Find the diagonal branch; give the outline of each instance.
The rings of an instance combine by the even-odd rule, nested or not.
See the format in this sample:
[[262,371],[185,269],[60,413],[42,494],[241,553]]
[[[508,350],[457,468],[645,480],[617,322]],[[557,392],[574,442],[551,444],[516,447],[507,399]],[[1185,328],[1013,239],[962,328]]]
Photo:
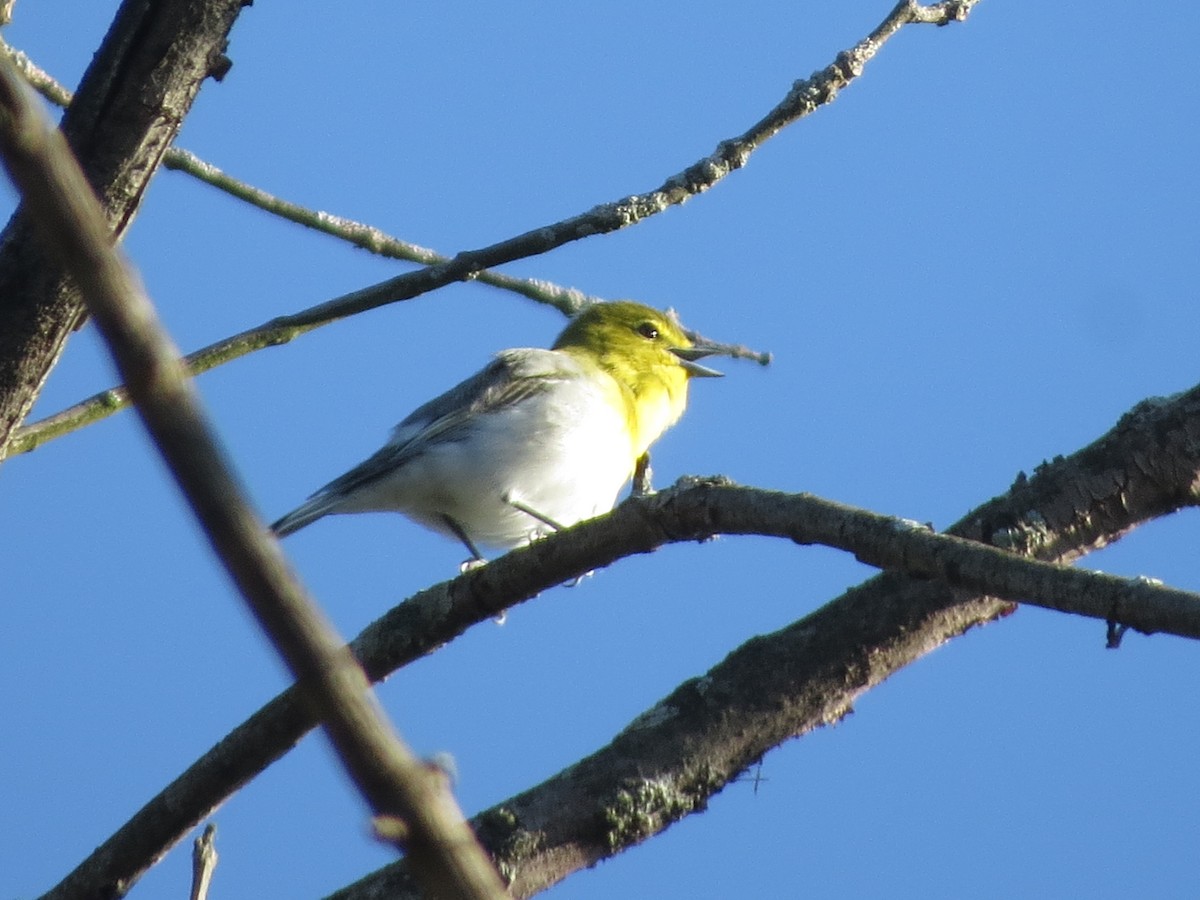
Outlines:
[[[436,251],[395,237],[373,226],[331,213],[308,208],[270,193],[238,179],[182,148],[170,147],[163,156],[163,168],[183,172],[232,196],[276,216],[337,238],[380,256],[431,265],[449,262],[451,258]],[[475,276],[475,280],[553,307],[569,316],[602,298],[540,279],[521,278],[491,271],[484,271]],[[25,428],[15,441],[14,452],[26,452],[41,443],[42,425],[50,426],[47,440],[63,432],[56,427],[70,414],[86,416],[85,406],[90,403],[112,408],[115,388],[99,394],[71,408]],[[8,56],[32,85],[52,102],[64,107],[72,101],[72,93],[38,67],[22,52],[10,47],[0,38],[0,53]],[[702,339],[719,347],[723,355],[754,360],[761,365],[769,364],[771,355],[744,347]],[[207,349],[188,356],[194,375],[227,360],[218,358]],[[118,393],[120,405],[128,402]],[[279,334],[272,343],[284,342]],[[255,349],[270,345],[270,341],[258,345]],[[77,421],[85,425],[93,419]]]
[[[236,178],[185,149],[172,146],[163,156],[163,168],[182,172],[268,213],[337,238],[376,255],[428,265],[447,262],[450,258],[433,250],[392,236],[375,227],[338,215],[311,209],[279,197]],[[572,315],[585,306],[599,299],[576,289],[563,287],[543,280],[521,278],[493,272],[480,272],[477,281],[519,294],[558,309],[566,315]],[[6,55],[34,88],[53,104],[66,108],[73,101],[72,93],[35,63],[24,53],[10,46],[0,36],[0,55]]]
[[[135,215],[152,174],[190,108],[202,81],[210,74],[220,75],[229,62],[223,55],[230,28],[244,5],[243,0],[164,0],[151,4],[126,0],[82,80],[76,100],[63,117],[62,128],[102,203],[112,233],[119,240]],[[20,209],[0,238],[0,460],[5,456],[12,430],[22,422],[83,313],[80,300],[59,266],[46,259]]]
[[[102,420],[128,406],[130,401],[129,389],[121,385],[100,392],[82,401],[16,431],[9,448],[10,456],[30,452],[43,444],[88,425]],[[280,317],[195,351],[183,358],[190,374],[197,375],[258,350],[286,343],[333,320],[312,321],[296,324],[305,314],[301,312],[295,316]],[[753,350],[741,345],[734,345],[700,337],[695,332],[687,331],[693,338],[716,347],[719,354],[737,358],[751,359],[764,366],[770,363],[772,354]],[[558,289],[585,302],[594,302],[594,299],[572,289]]]
[[[616,511],[496,560],[479,570],[420,592],[365,629],[351,645],[370,677],[377,681],[501,610],[580,573],[605,565],[624,552],[647,552],[667,540],[692,540],[740,525],[804,541],[837,536],[843,529],[832,505],[810,498],[702,483],[623,504]],[[950,531],[973,541],[1001,543],[1015,555],[1065,563],[1145,522],[1199,501],[1200,491],[1200,386],[1176,397],[1140,404],[1094,444],[1019,479],[1009,492],[980,506]],[[753,688],[764,692],[756,713],[768,721],[781,707],[792,711],[785,730],[798,735],[827,722],[830,709],[847,708],[856,695],[950,638],[1011,610],[1009,602],[894,575],[876,577],[778,634],[756,639],[737,652],[741,672],[778,673],[782,681]],[[237,789],[286,752],[314,725],[291,688],[270,702],[210,750],[99,847],[62,885],[98,886],[140,873]],[[927,574],[932,565],[957,566],[949,557],[937,562],[944,538],[883,517],[869,527],[894,554],[893,540],[907,541],[899,563]],[[1196,610],[1190,595],[1158,594],[1153,587],[1119,580],[1111,584],[1116,596],[1152,605],[1161,595],[1168,605],[1137,607],[1143,628],[1170,621],[1194,634]],[[736,775],[738,758],[759,756],[776,744],[774,725],[764,720],[746,733],[757,737],[724,767]],[[806,507],[831,518],[819,535],[794,516]],[[1086,590],[1073,611],[1108,619],[1115,610],[1103,601],[1089,610]],[[778,657],[809,659],[808,670],[777,670]],[[490,842],[489,849],[501,859],[520,842]],[[855,541],[840,544],[866,557],[877,552]],[[60,885],[49,897],[73,896]],[[1122,598],[1118,615],[1134,609]],[[761,525],[774,515],[774,532]],[[975,547],[993,560],[997,551]],[[1019,596],[1026,586],[1008,585]],[[820,695],[820,705],[802,699]]]
[[449,261],[363,288],[284,319],[288,324],[299,327],[314,326],[406,299],[458,281],[475,279],[481,271],[522,258],[543,253],[576,240],[625,228],[709,189],[731,172],[744,166],[753,152],[782,129],[832,101],[840,91],[858,77],[884,44],[905,25],[916,23],[942,24],[963,19],[979,0],[960,0],[925,6],[906,0],[898,4],[881,24],[851,50],[840,53],[834,63],[805,80],[798,81],[778,105],[743,134],[721,142],[710,156],[703,158],[649,192],[631,195],[553,224],[543,226],[483,248],[461,252]]
[[[584,213],[451,258],[438,256],[426,267],[341,296],[214,343],[187,358],[194,375],[257,350],[287,342],[307,332],[343,318],[414,297],[459,281],[480,279],[486,271],[515,260],[545,253],[569,242],[626,228],[708,190],[730,173],[746,164],[754,151],[781,130],[833,101],[838,93],[861,75],[865,66],[892,36],[908,24],[943,24],[964,20],[979,0],[954,0],[928,5],[902,0],[868,36],[808,79],[798,80],[780,103],[742,134],[720,142],[713,153],[666,179],[658,188],[595,207]],[[129,398],[122,387],[102,392],[22,431],[16,452],[28,452],[46,441],[111,415],[126,406]],[[247,185],[234,191],[241,199],[266,202],[275,199]],[[738,347],[726,347],[730,355],[756,358],[764,365],[769,357]],[[356,241],[374,242],[377,237],[356,227],[348,229]],[[274,201],[272,211],[301,209],[283,201]],[[227,188],[232,185],[211,173],[205,180]],[[327,226],[334,223],[326,214],[314,213],[307,225],[325,216]],[[568,304],[580,299],[567,293],[562,299]],[[188,159],[177,154],[180,167],[189,166]]]
[[407,850],[424,888],[431,894],[489,900],[505,896],[500,880],[469,831],[440,774],[430,770],[400,741],[377,705],[363,670],[289,570],[279,546],[256,517],[221,450],[185,368],[130,267],[113,247],[108,222],[61,132],[51,129],[26,86],[8,62],[0,59],[0,153],[39,234],[79,288],[150,433],[225,568],[296,679],[304,700],[323,724],[345,768],[378,817],[403,824],[403,837],[395,842]]

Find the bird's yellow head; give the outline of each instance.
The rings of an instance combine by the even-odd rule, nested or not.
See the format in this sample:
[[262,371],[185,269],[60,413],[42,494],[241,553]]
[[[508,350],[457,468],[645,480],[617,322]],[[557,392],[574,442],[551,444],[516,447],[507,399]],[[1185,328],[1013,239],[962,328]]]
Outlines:
[[575,317],[554,342],[553,349],[569,353],[585,363],[595,365],[612,377],[621,396],[619,400],[625,407],[635,459],[641,456],[656,439],[681,416],[686,406],[688,378],[720,376],[718,372],[699,364],[697,360],[713,353],[716,348],[691,342],[673,316],[630,300],[593,304]]

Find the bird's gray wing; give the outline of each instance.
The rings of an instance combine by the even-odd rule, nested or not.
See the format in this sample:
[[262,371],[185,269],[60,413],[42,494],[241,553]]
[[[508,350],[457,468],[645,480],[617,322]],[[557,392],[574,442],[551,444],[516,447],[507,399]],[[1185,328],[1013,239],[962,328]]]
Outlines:
[[434,443],[451,442],[462,439],[475,417],[491,413],[549,389],[554,382],[574,374],[572,361],[563,354],[543,349],[519,349],[502,351],[481,371],[416,409],[396,426],[388,443],[365,461],[322,488],[315,495],[343,496],[380,477],[389,474]]
[[579,365],[568,354],[542,349],[516,349],[501,352],[484,369],[417,409],[396,426],[388,443],[366,460],[317,491],[304,503],[274,523],[271,529],[280,537],[290,534],[318,519],[337,511],[344,499],[360,488],[392,473],[433,444],[461,440],[469,431],[470,424],[477,416],[492,413],[549,389],[557,382],[579,376]]

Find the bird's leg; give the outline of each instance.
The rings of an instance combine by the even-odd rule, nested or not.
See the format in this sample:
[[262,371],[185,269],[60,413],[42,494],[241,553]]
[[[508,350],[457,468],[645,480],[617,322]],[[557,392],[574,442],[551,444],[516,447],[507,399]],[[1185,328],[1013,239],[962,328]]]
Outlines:
[[[527,505],[506,493],[502,498],[504,502],[516,509],[547,525],[554,531],[563,530],[564,526]],[[593,572],[588,572],[583,575],[575,578],[566,583],[566,587],[576,587],[584,578],[592,576]]]
[[[486,560],[473,542],[459,523],[448,515],[443,514],[441,518],[447,527],[466,547],[473,557],[460,565],[460,574],[464,574],[486,564]],[[499,614],[493,617],[497,625],[504,625],[506,621],[506,611],[502,610]]]
[[649,452],[647,451],[636,461],[631,486],[631,496],[638,497],[645,496],[653,493],[652,483],[652,473]]
[[524,513],[548,526],[553,531],[558,531],[563,530],[564,526],[514,497],[509,493],[505,493],[502,497],[503,502],[523,513]]
[[459,572],[463,573],[487,563],[477,547],[457,521],[447,515],[442,514],[441,518],[450,532],[461,541],[468,550],[472,558],[461,564]]

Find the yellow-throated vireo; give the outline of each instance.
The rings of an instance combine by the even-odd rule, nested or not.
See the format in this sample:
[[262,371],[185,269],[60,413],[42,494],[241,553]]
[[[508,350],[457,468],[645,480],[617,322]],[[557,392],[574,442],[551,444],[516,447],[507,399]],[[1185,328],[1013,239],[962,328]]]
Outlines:
[[324,487],[271,527],[283,537],[326,515],[375,511],[397,511],[434,530],[458,538],[478,561],[480,546],[508,549],[609,510],[650,445],[684,413],[690,377],[721,375],[697,362],[716,348],[689,340],[673,317],[633,301],[595,303],[572,319],[550,349],[521,348],[502,351],[481,371],[419,408],[396,426],[389,441],[374,455]]

